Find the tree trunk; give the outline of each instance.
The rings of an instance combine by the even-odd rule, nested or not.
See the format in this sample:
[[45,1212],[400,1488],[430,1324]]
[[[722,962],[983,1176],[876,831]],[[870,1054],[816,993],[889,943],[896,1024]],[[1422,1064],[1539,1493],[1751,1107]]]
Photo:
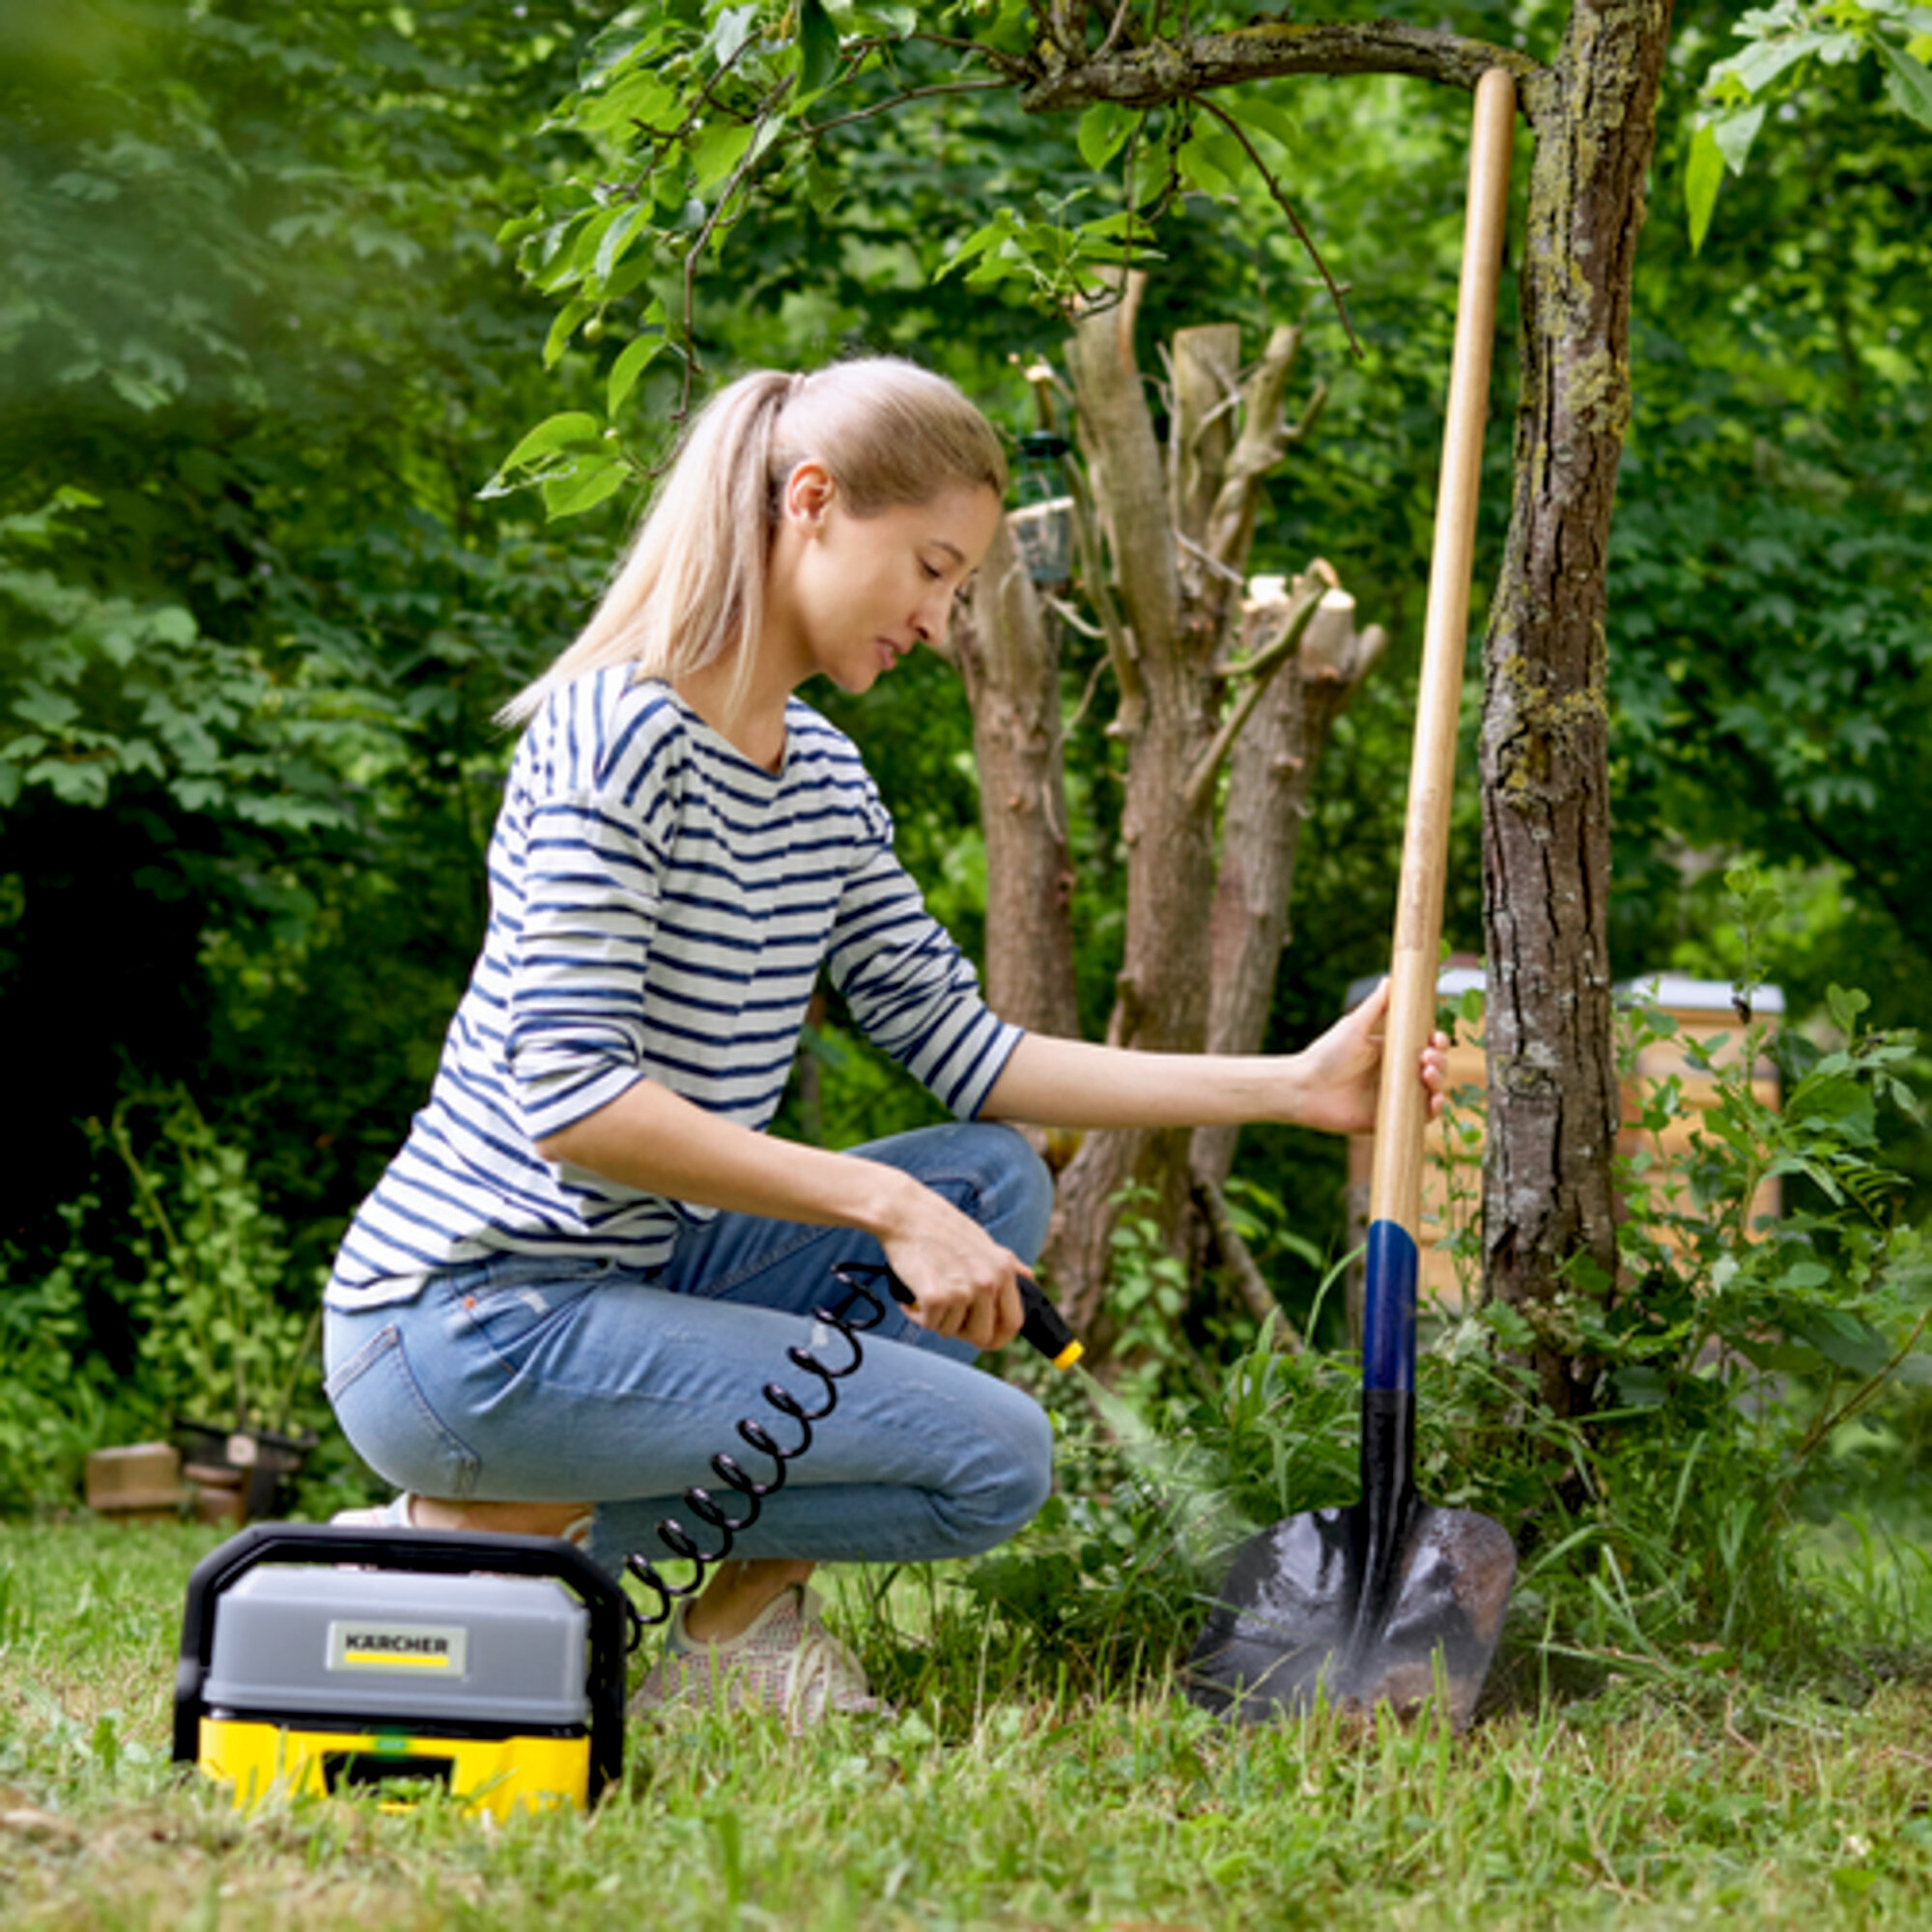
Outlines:
[[1080,1035],[1070,915],[1073,878],[1068,847],[1057,640],[1051,616],[1043,611],[1012,537],[1003,522],[981,565],[972,598],[961,601],[944,651],[961,675],[971,710],[986,855],[985,994],[995,1012],[1028,1029],[1072,1038]]
[[[1293,428],[1281,402],[1301,340],[1299,328],[1275,329],[1257,367],[1243,377],[1238,328],[1222,325],[1183,331],[1172,342],[1173,404],[1166,446],[1157,439],[1132,337],[1142,283],[1132,280],[1118,302],[1080,321],[1066,352],[1090,492],[1081,551],[1082,587],[1100,619],[1120,696],[1111,732],[1126,749],[1122,838],[1127,852],[1127,936],[1107,1035],[1114,1045],[1155,1051],[1258,1050],[1287,928],[1287,900],[1304,800],[1328,723],[1374,659],[1381,634],[1354,632],[1351,601],[1336,593],[1320,609],[1333,575],[1240,601],[1264,479],[1320,411],[1321,390]],[[952,648],[973,706],[989,865],[986,986],[995,1009],[1025,1024],[1072,1031],[1071,928],[1053,635],[1006,538],[990,554]],[[1237,1239],[1217,1194],[1235,1147],[1231,1134],[1215,1144],[1202,1199],[1194,1135],[1176,1131],[1089,1133],[1065,1166],[1043,1266],[1097,1356],[1109,1343],[1103,1302],[1122,1190],[1135,1185],[1173,1254],[1201,1249],[1196,1208],[1223,1253]],[[1272,1300],[1251,1278],[1243,1289],[1258,1314]],[[1238,612],[1240,647],[1231,661],[1223,651]]]
[[[1206,1041],[1214,854],[1211,801],[1190,795],[1189,780],[1211,739],[1215,721],[1206,681],[1215,643],[1200,595],[1198,571],[1182,569],[1174,533],[1178,523],[1134,349],[1137,286],[1121,302],[1079,323],[1065,352],[1079,403],[1078,430],[1107,533],[1123,622],[1114,628],[1122,701],[1114,725],[1128,750],[1121,832],[1126,850],[1127,929],[1107,1039],[1119,1048],[1198,1053]],[[1188,1213],[1188,1135],[1182,1130],[1091,1133],[1063,1176],[1044,1260],[1071,1319],[1105,1345],[1102,1304],[1121,1191],[1131,1182],[1151,1191],[1151,1211],[1165,1233],[1180,1230]],[[1202,419],[1221,398],[1225,338],[1209,335],[1176,388],[1175,470],[1211,462],[1214,444]]]
[[[1607,934],[1609,827],[1605,645],[1607,547],[1617,469],[1629,414],[1628,337],[1630,298],[1670,12],[1668,0],[1579,0],[1539,113],[1522,275],[1522,382],[1516,435],[1517,497],[1487,642],[1488,671],[1480,753],[1489,983],[1486,1034],[1490,1088],[1485,1179],[1485,1275],[1488,1292],[1536,1319],[1557,1293],[1566,1263],[1584,1256],[1608,1279],[1616,1267],[1610,1164],[1618,1117]],[[1556,1414],[1580,1413],[1594,1397],[1594,1367],[1568,1354],[1552,1331],[1535,1349],[1543,1399]]]
[[[1315,773],[1331,724],[1385,648],[1381,628],[1354,629],[1354,598],[1331,586],[1309,622],[1295,661],[1279,671],[1232,752],[1221,827],[1222,855],[1216,884],[1211,934],[1212,956],[1208,1051],[1236,1054],[1255,1052],[1264,1040],[1281,958],[1291,937],[1291,904],[1301,828]],[[1232,1169],[1239,1129],[1219,1126],[1197,1129],[1192,1136],[1190,1167],[1196,1187],[1220,1188]],[[1293,606],[1286,599],[1270,604],[1252,600],[1243,610],[1243,657],[1267,647],[1269,624],[1282,622]]]

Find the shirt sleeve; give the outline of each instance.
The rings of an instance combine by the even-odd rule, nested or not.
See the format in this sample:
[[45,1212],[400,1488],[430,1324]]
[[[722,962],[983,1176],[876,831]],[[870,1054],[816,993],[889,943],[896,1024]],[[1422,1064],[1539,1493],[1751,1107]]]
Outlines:
[[631,810],[594,790],[533,800],[527,811],[521,869],[521,898],[512,938],[505,1037],[506,1059],[526,1134],[533,1143],[598,1111],[641,1078],[645,1055],[644,986],[659,917],[661,862]]
[[1023,1033],[997,1018],[981,1000],[974,968],[923,903],[923,895],[893,853],[891,819],[873,792],[866,803],[867,837],[840,896],[828,961],[829,976],[867,1037],[922,1083],[956,1119],[976,1118]]

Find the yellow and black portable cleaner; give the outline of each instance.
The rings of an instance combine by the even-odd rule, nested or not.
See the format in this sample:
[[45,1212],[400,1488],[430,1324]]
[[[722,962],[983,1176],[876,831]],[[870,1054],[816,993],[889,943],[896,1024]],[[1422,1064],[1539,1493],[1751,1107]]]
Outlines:
[[516,1809],[589,1804],[622,1773],[626,1642],[634,1615],[621,1587],[575,1545],[546,1537],[293,1524],[254,1524],[201,1559],[189,1580],[174,1700],[174,1757],[233,1787],[238,1807],[249,1808],[271,1792],[323,1794],[375,1788],[384,1804],[404,1805],[440,1787],[465,1806],[502,1817]]

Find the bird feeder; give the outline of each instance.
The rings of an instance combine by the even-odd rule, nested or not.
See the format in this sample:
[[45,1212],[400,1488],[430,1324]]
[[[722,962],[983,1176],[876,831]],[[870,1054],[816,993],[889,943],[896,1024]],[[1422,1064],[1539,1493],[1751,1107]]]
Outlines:
[[1042,587],[1063,586],[1071,580],[1073,497],[1066,491],[1063,464],[1071,447],[1066,439],[1053,432],[1037,431],[1019,438],[1018,504],[1008,520],[1032,582]]

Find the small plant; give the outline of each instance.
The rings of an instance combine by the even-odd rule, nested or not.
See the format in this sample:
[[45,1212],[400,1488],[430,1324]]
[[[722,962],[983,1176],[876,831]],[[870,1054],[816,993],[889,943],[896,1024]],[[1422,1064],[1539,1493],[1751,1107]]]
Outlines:
[[1112,1356],[1120,1365],[1113,1386],[1124,1398],[1144,1401],[1172,1386],[1192,1362],[1193,1352],[1181,1329],[1189,1299],[1190,1286],[1186,1264],[1166,1250],[1158,1225],[1149,1210],[1153,1191],[1142,1183],[1130,1183],[1119,1196],[1122,1211],[1110,1237],[1112,1264],[1105,1307],[1117,1325]]
[[[136,1231],[130,1245],[139,1276],[124,1296],[138,1329],[144,1382],[165,1412],[238,1429],[287,1430],[314,1366],[321,1299],[305,1314],[284,1304],[279,1293],[289,1261],[281,1224],[265,1208],[242,1149],[222,1141],[185,1091],[126,1097],[104,1128],[94,1125],[95,1141],[116,1154],[131,1181]],[[158,1113],[157,1128],[146,1148],[137,1147],[132,1122],[141,1113]]]
[[0,1511],[29,1507],[71,1496],[87,1452],[99,1440],[108,1399],[100,1362],[87,1352],[86,1286],[91,1265],[78,1232],[95,1201],[89,1196],[61,1209],[70,1231],[69,1243],[54,1267],[37,1279],[26,1278],[22,1258],[14,1250],[5,1252],[4,1286],[0,1286]]

